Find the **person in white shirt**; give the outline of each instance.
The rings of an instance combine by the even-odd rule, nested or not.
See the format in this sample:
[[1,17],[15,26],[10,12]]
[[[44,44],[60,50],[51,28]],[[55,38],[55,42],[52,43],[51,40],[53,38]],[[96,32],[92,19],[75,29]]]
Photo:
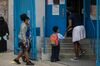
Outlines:
[[21,58],[24,54],[26,61],[26,65],[34,65],[29,59],[29,58],[27,54],[28,53],[26,45],[26,37],[27,27],[29,19],[29,17],[25,14],[21,14],[20,17],[23,22],[21,25],[19,34],[18,38],[19,36],[19,46],[21,50],[20,51],[17,57],[17,58],[14,59],[14,61],[18,64],[22,64],[19,62],[20,56]]

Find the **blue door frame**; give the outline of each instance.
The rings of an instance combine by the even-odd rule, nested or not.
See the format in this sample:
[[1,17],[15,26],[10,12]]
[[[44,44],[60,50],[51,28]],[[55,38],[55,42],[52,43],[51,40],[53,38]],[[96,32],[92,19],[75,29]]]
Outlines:
[[21,12],[22,13],[26,13],[30,18],[31,34],[32,40],[32,44],[30,54],[29,54],[31,59],[35,59],[33,60],[37,59],[37,49],[36,36],[36,18],[35,5],[35,0],[29,0],[31,1],[27,0],[14,0],[14,54],[18,54],[19,50],[18,43],[18,37],[20,25],[21,24],[20,17]]
[[96,18],[97,24],[97,28],[96,33],[97,31],[96,38],[96,66],[100,66],[100,0],[96,0]]

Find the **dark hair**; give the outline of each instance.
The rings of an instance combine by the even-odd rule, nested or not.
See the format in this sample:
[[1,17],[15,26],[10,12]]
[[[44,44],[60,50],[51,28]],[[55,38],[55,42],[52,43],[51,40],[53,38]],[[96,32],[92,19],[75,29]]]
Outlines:
[[26,21],[24,20],[29,19],[29,17],[24,13],[20,15],[21,22],[22,21]]
[[59,30],[58,26],[54,26],[53,29],[53,30],[55,33],[58,32],[58,28]]

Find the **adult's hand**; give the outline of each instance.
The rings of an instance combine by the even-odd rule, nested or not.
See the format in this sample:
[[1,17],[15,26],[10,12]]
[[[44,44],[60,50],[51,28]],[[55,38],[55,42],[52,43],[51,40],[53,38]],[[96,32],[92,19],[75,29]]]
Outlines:
[[68,32],[72,30],[72,27],[67,30]]

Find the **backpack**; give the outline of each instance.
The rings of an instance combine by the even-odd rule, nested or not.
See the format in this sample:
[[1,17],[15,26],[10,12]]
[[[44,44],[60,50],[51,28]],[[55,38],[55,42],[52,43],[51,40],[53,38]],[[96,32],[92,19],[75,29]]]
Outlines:
[[50,39],[51,45],[56,46],[58,46],[58,35],[56,34],[52,34],[50,37]]

